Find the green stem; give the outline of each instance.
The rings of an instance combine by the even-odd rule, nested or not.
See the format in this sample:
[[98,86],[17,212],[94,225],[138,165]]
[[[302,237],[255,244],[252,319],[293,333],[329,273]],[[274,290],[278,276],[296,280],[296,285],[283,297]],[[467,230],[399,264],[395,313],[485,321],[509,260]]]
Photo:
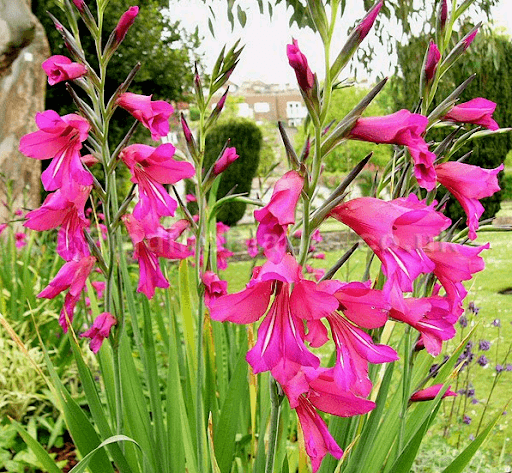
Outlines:
[[268,452],[266,462],[265,473],[274,473],[274,462],[276,450],[280,411],[280,406],[282,398],[278,393],[278,386],[276,380],[270,375],[269,382],[271,409],[269,431]]
[[403,380],[402,406],[400,417],[400,427],[399,434],[397,455],[401,454],[404,444],[405,431],[406,423],[406,414],[409,402],[410,394],[412,364],[411,349],[411,332],[410,327],[408,324],[405,329],[404,367]]

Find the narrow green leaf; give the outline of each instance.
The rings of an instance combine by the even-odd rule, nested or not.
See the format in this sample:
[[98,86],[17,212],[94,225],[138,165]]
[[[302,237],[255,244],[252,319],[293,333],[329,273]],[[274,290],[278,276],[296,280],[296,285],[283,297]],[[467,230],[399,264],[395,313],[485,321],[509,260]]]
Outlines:
[[442,393],[441,392],[437,399],[437,405],[430,415],[406,445],[404,449],[389,471],[395,473],[409,473],[416,457],[424,437],[436,416],[441,404]]
[[486,439],[502,415],[501,411],[499,414],[495,416],[487,426],[466,448],[442,473],[462,473],[482,444]]
[[237,16],[240,23],[242,27],[245,27],[247,19],[247,16],[245,12],[240,6],[241,5],[237,5]]
[[38,460],[44,468],[47,473],[62,473],[58,467],[55,462],[36,439],[29,434],[20,424],[15,421],[11,419],[11,422],[25,442],[33,452],[36,456]]
[[[61,410],[64,414],[67,426],[75,444],[81,454],[85,456],[100,444],[100,440],[96,431],[91,423],[83,411],[73,399],[61,381],[49,356],[46,347],[40,338],[40,343],[43,350],[46,365],[52,381],[52,386],[58,398]],[[94,458],[89,467],[92,473],[105,473],[114,471],[108,457],[104,451],[101,451],[99,455]]]
[[230,382],[227,396],[224,400],[220,413],[218,426],[216,426],[214,434],[214,443],[217,460],[220,469],[222,473],[229,473],[233,459],[235,448],[235,440],[236,434],[239,429],[239,423],[240,407],[243,402],[247,400],[248,394],[247,367],[247,363],[245,359],[246,347],[242,346],[240,352],[235,370]]
[[134,443],[140,450],[140,446],[132,439],[124,435],[116,435],[109,438],[104,441],[93,450],[86,455],[69,473],[80,473],[84,472],[90,461],[92,460],[93,456],[106,446],[110,444],[122,441],[126,441]]
[[[155,441],[158,451],[164,451],[165,441],[165,432],[162,408],[162,402],[159,383],[158,366],[156,356],[151,311],[148,300],[144,297],[143,302],[144,330],[145,368],[149,390],[150,403],[152,415],[154,433],[155,433]],[[168,455],[156,455],[156,466],[158,471],[166,471],[165,463],[168,458]]]
[[189,277],[188,264],[187,260],[180,261],[179,270],[179,283],[180,305],[180,309],[183,325],[185,340],[189,349],[189,354],[194,362],[194,366],[197,367],[196,348],[193,311],[192,310],[192,305],[190,293],[190,281]]
[[214,446],[213,439],[213,426],[211,412],[208,421],[208,444],[212,469],[214,473],[221,473],[221,471],[219,467],[216,459]]
[[[70,338],[71,346],[78,369],[82,385],[84,389],[88,405],[95,423],[100,433],[103,438],[110,438],[113,434],[102,404],[91,371],[84,361],[80,349],[74,336],[74,334],[70,334]],[[132,470],[118,445],[114,442],[108,449],[112,456],[116,465],[124,472],[131,472]],[[105,350],[106,346],[101,349]]]

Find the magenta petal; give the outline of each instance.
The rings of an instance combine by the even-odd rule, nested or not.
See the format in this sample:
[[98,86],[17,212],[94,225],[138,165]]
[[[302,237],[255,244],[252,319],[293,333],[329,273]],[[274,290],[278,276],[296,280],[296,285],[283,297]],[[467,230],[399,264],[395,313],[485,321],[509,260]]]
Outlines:
[[343,452],[330,433],[325,423],[307,399],[300,397],[300,404],[295,408],[303,431],[306,451],[311,460],[313,473],[317,472],[325,455],[329,453],[339,460],[342,456]]
[[327,329],[321,320],[308,320],[307,323],[308,332],[305,337],[305,340],[310,343],[311,347],[317,348],[324,345],[329,339]]
[[[443,387],[443,384],[437,384],[427,388],[417,391],[411,396],[410,401],[415,402],[433,400],[439,393]],[[457,396],[457,393],[450,390],[451,386],[448,386],[446,391],[442,397],[444,398],[450,396]]]
[[387,316],[391,307],[384,295],[382,291],[371,289],[363,283],[357,282],[352,282],[343,285],[335,294],[335,296],[341,305],[341,309],[347,318],[361,327],[370,329],[380,327],[384,325],[388,318]]
[[338,300],[333,296],[318,289],[316,282],[305,280],[295,283],[290,299],[290,309],[294,317],[306,320],[311,320],[325,318],[338,308]]
[[154,296],[155,290],[156,287],[163,288],[169,287],[169,283],[162,273],[159,264],[158,257],[153,252],[149,251],[145,243],[139,243],[136,247],[136,249],[134,257],[138,260],[140,275],[137,291],[143,293],[150,299]]
[[504,168],[503,164],[494,169],[485,169],[475,166],[457,162],[450,161],[436,166],[436,170],[439,182],[449,190],[462,206],[467,216],[466,222],[469,227],[469,236],[472,240],[476,239],[476,231],[479,225],[478,221],[485,210],[478,199],[491,196],[500,189],[498,183],[497,175]]
[[225,295],[220,297],[213,302],[210,309],[210,315],[213,320],[222,321],[229,321],[241,324],[252,323],[260,319],[267,310],[272,292],[272,281],[260,282],[248,287],[244,290],[234,294]]
[[289,310],[288,284],[284,284],[280,288],[268,313],[258,329],[258,339],[256,344],[247,354],[246,359],[256,373],[273,369],[281,361],[287,362],[288,360],[303,366],[310,366],[317,368],[320,362],[318,358],[309,351],[304,344],[303,337],[302,321],[294,319]]

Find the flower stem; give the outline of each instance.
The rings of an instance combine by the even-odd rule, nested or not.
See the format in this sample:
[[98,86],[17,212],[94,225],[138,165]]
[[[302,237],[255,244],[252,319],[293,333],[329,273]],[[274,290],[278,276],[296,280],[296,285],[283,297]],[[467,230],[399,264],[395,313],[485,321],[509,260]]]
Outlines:
[[269,382],[271,408],[270,425],[267,457],[266,462],[265,473],[274,473],[274,460],[276,451],[277,437],[280,413],[280,406],[282,399],[278,392],[279,387],[275,379],[270,375]]

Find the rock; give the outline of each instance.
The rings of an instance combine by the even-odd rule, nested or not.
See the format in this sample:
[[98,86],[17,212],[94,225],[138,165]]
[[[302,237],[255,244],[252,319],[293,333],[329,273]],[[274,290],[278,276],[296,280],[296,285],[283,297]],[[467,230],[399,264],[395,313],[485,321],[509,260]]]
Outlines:
[[41,167],[40,162],[26,157],[18,151],[19,141],[22,136],[37,129],[34,119],[36,113],[44,110],[46,83],[47,78],[40,65],[49,55],[49,47],[43,27],[31,12],[29,4],[26,0],[0,0],[0,171],[2,175],[0,186],[0,223],[5,222],[8,217],[9,210],[2,204],[6,202],[6,183],[12,179],[13,210],[21,207],[36,208],[40,202],[40,179]]

